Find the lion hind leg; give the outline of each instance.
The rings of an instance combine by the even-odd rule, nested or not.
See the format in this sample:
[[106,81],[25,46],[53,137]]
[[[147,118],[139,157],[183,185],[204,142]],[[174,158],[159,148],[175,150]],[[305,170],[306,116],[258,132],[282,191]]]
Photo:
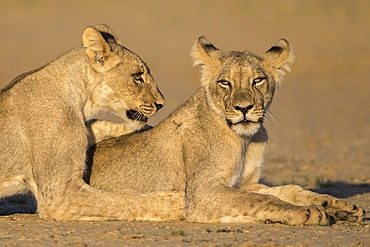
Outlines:
[[56,195],[51,190],[50,193],[44,193],[38,199],[38,210],[39,214],[42,218],[66,221],[75,220],[144,220],[153,221],[176,220],[180,220],[184,218],[182,209],[184,197],[183,193],[173,192],[155,192],[147,194],[140,194],[133,191],[123,190],[125,191],[105,191],[99,190],[85,184],[78,188],[74,186],[66,190],[62,197]]

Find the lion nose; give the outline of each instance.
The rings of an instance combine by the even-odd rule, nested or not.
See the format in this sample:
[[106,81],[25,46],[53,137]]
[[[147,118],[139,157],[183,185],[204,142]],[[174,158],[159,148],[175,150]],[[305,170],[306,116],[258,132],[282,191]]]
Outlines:
[[159,110],[162,108],[163,108],[163,104],[157,103],[155,101],[155,105],[158,111]]
[[241,111],[243,113],[244,117],[248,111],[252,109],[254,105],[252,104],[248,105],[246,107],[236,106],[235,105],[235,109]]

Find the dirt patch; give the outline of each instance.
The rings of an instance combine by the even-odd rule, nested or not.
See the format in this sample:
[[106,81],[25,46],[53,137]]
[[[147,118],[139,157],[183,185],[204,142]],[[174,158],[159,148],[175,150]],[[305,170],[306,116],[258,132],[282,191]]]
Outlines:
[[[296,54],[296,62],[276,96],[271,110],[276,119],[266,125],[270,137],[269,150],[262,179],[271,186],[294,183],[321,193],[327,193],[353,201],[367,210],[369,217],[370,203],[370,140],[370,86],[369,82],[370,48],[368,42],[370,38],[370,3],[366,1],[341,1],[337,0],[317,1],[213,1],[85,1],[6,1],[0,0],[0,30],[2,34],[0,44],[0,87],[4,86],[18,75],[47,63],[61,54],[80,44],[83,28],[103,22],[110,25],[125,46],[137,52],[149,65],[153,75],[166,98],[166,106],[150,123],[154,125],[163,119],[177,106],[185,101],[199,86],[199,68],[192,68],[192,62],[188,54],[193,41],[200,35],[204,35],[218,47],[225,50],[236,49],[261,53],[283,37],[289,40]],[[369,218],[361,223],[337,223],[331,226],[291,227],[281,225],[247,224],[192,224],[184,222],[162,222],[158,223],[113,221],[105,222],[53,222],[40,220],[36,214],[12,214],[18,212],[33,212],[35,207],[29,199],[15,197],[0,201],[0,212],[9,216],[0,216],[0,245],[18,246],[41,245],[103,246],[115,245],[152,246],[156,245],[181,246],[370,246]]]
[[318,226],[300,227],[293,227],[277,224],[273,225],[245,224],[198,224],[183,222],[130,222],[120,221],[98,222],[53,222],[40,220],[36,215],[14,215],[0,218],[0,245],[5,246],[19,245],[36,246],[44,245],[73,246],[198,246],[366,246],[370,245],[368,222],[356,223],[338,223],[329,227]]

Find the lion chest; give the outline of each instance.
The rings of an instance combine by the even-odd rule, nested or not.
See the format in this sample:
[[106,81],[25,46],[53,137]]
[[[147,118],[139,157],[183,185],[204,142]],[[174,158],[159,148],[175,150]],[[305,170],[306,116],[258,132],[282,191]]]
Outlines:
[[236,160],[234,161],[234,165],[230,167],[228,183],[229,186],[235,188],[239,187],[239,185],[243,176],[243,174],[246,168],[245,166],[246,164],[246,153],[248,145],[248,144],[244,142],[241,146],[239,152],[236,156]]
[[212,143],[210,148],[211,152],[205,158],[205,160],[209,161],[206,169],[210,170],[212,174],[209,174],[210,177],[216,178],[216,180],[229,187],[238,187],[241,180],[245,171],[246,165],[246,159],[245,155],[246,153],[247,145],[243,139],[239,138],[231,138],[234,136],[228,137],[224,136],[223,138],[219,138],[217,143]]
[[229,172],[228,186],[235,188],[240,188],[241,183],[243,179],[243,183],[248,183],[253,180],[259,179],[260,172],[264,159],[265,146],[258,143],[250,142],[246,140],[242,145],[236,161],[235,161],[234,165]]

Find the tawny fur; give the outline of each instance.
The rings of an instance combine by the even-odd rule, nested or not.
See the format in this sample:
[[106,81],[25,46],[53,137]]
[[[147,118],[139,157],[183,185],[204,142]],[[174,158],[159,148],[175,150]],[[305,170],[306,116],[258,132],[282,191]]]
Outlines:
[[[287,41],[281,40],[274,46],[261,56],[248,52],[222,52],[201,37],[194,46],[192,53],[196,63],[202,66],[201,88],[185,103],[155,128],[139,134],[131,134],[103,141],[89,150],[89,165],[92,169],[90,184],[94,187],[106,190],[124,190],[128,189],[141,193],[160,191],[178,191],[184,193],[184,205],[183,212],[187,221],[194,222],[277,222],[292,225],[330,224],[328,214],[336,219],[358,221],[362,219],[364,211],[345,199],[339,199],[326,195],[321,195],[305,190],[298,186],[291,185],[278,187],[268,187],[259,183],[260,173],[266,150],[267,134],[262,125],[275,91],[280,84],[285,72],[289,70],[294,57]],[[136,205],[140,207],[142,201],[136,201]],[[163,208],[166,212],[172,209]]]
[[[182,194],[159,192],[144,194],[130,191],[112,192],[102,191],[89,186],[81,179],[86,158],[87,136],[85,122],[101,111],[109,111],[121,117],[125,122],[120,128],[112,127],[120,133],[132,132],[144,126],[147,117],[151,116],[164,104],[164,100],[145,63],[133,52],[123,47],[107,25],[86,28],[83,34],[83,45],[68,52],[45,66],[19,76],[0,92],[0,197],[31,191],[36,198],[39,215],[43,218],[61,220],[158,219],[177,219],[182,218],[180,199]],[[178,208],[178,213],[171,207]],[[98,127],[95,132],[100,132]]]

